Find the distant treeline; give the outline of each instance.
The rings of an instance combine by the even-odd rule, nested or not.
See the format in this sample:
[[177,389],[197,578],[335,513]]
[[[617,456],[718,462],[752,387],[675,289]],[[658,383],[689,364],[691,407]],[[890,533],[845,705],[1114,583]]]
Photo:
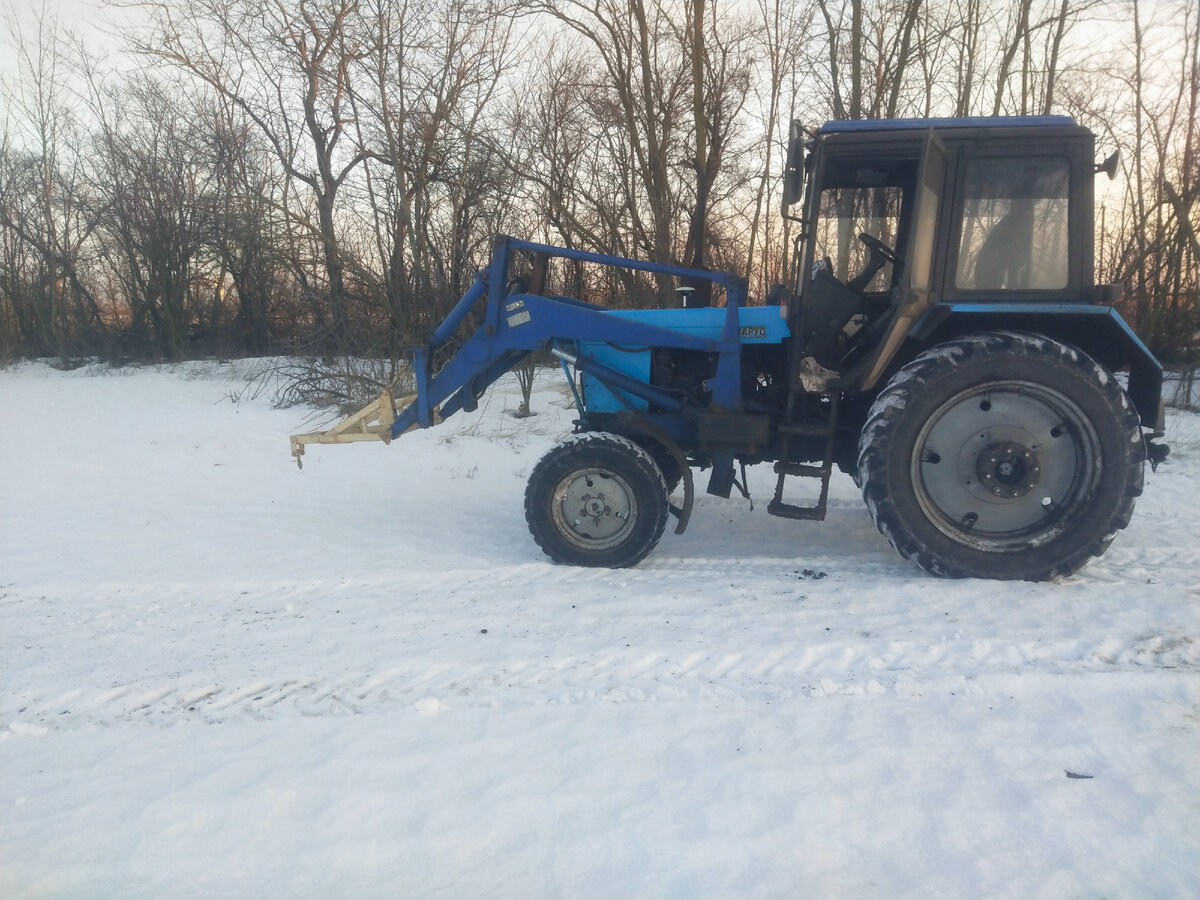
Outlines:
[[[1200,169],[1200,16],[1193,2],[1162,2],[1150,8],[1113,0],[746,0],[736,3],[666,0],[158,0],[123,13],[120,51],[98,57],[45,7],[40,19],[6,22],[18,73],[0,89],[0,357],[159,359],[301,351],[389,356],[423,339],[486,261],[494,233],[505,232],[571,247],[747,273],[754,298],[785,277],[795,234],[778,213],[779,180],[789,117],[814,125],[831,118],[1066,113],[1096,131],[1102,155],[1120,147],[1123,170],[1096,221],[1098,280],[1125,285],[1124,312],[1150,346],[1168,361],[1195,362],[1198,332]],[[619,303],[672,302],[671,283],[565,265],[553,275],[561,292]]]

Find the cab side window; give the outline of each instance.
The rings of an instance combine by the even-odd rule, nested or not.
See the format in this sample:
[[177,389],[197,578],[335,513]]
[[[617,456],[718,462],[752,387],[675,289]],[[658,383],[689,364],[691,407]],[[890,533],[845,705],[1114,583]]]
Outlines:
[[1068,226],[1069,162],[1064,158],[1046,157],[1029,159],[980,158],[969,162],[966,178],[955,284],[958,289],[984,291],[1060,290],[1068,286],[1069,270]]

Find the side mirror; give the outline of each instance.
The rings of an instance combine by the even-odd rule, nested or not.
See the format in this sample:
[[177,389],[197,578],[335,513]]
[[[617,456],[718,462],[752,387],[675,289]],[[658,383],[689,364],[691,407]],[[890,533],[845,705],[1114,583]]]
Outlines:
[[785,209],[802,199],[803,185],[804,144],[805,134],[803,127],[799,121],[793,119],[790,124],[786,161],[783,177],[783,194],[782,201]]
[[1108,175],[1109,180],[1114,180],[1116,176],[1116,172],[1120,161],[1120,153],[1119,148],[1108,157],[1101,163],[1095,167],[1095,174],[1103,172]]

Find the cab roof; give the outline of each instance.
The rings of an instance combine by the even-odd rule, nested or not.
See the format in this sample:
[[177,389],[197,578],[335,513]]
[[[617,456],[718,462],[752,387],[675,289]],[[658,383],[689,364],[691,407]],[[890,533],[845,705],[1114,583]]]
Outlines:
[[1039,116],[979,117],[923,118],[844,120],[827,121],[818,129],[817,134],[885,132],[908,130],[975,128],[1004,128],[1073,126],[1077,124],[1071,116]]

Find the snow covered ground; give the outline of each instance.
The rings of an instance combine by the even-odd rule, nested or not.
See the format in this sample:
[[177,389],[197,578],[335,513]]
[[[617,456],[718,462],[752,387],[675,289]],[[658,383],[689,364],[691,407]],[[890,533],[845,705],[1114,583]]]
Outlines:
[[534,396],[535,419],[515,421],[516,384],[495,390],[480,411],[391,444],[309,448],[303,473],[288,459],[287,434],[313,427],[300,410],[272,411],[266,398],[233,400],[245,371],[215,364],[63,373],[26,363],[0,372],[0,897],[11,898],[1055,898],[1197,898],[1200,877],[1200,415],[1175,413],[1168,422],[1172,458],[1149,478],[1132,524],[1107,555],[1065,581],[1041,585],[933,580],[899,558],[875,531],[849,478],[836,480],[826,523],[793,523],[766,516],[770,472],[750,473],[757,504],[700,496],[688,533],[668,536],[640,567],[614,572],[550,565],[525,531],[523,481],[541,453],[570,429],[571,414],[551,373]]

